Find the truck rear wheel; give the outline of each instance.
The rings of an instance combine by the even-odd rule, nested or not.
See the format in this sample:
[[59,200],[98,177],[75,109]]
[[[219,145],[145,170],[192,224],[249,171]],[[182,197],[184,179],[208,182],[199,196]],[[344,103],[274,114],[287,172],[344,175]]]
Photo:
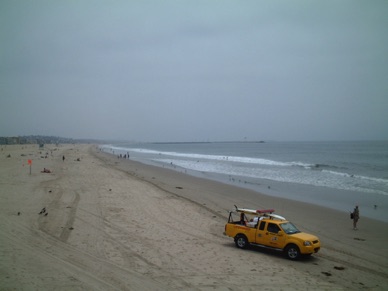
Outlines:
[[300,251],[297,245],[292,244],[288,246],[287,246],[285,250],[285,253],[288,259],[295,260],[297,260],[300,256]]
[[238,235],[235,237],[235,241],[236,247],[243,249],[244,249],[249,246],[249,243],[245,235]]

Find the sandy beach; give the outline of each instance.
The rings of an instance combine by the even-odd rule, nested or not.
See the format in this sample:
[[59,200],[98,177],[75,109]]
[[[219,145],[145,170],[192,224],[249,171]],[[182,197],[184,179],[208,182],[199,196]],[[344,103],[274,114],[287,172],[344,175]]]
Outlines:
[[[190,176],[170,170],[142,164],[103,153],[95,145],[46,145],[43,150],[36,145],[0,146],[0,290],[258,290],[388,290],[388,224],[362,217],[362,208],[358,231],[354,231],[348,214],[317,206],[258,194],[253,191]],[[288,260],[278,253],[253,248],[242,250],[235,248],[233,239],[223,236],[225,221],[233,205],[250,208],[275,208],[277,213],[287,218],[304,231],[317,235],[321,239],[322,250],[311,257],[295,261]],[[41,173],[45,167],[51,173]],[[31,174],[28,161],[32,159]],[[39,214],[44,207],[46,212]]]

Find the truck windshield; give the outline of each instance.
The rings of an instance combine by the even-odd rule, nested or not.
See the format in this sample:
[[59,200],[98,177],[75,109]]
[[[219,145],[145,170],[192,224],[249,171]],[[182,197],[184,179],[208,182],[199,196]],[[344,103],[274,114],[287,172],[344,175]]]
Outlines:
[[281,227],[286,234],[293,234],[301,232],[296,228],[296,226],[289,222],[287,222],[285,223],[280,224]]

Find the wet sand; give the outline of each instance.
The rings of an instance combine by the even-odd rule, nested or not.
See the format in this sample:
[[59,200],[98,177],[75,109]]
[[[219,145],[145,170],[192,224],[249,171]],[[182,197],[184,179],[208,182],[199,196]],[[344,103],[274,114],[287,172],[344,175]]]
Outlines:
[[[385,290],[388,285],[388,224],[361,217],[358,231],[354,231],[348,214],[310,204],[257,194],[253,191],[190,176],[170,170],[146,165],[99,152],[95,145],[48,145],[41,152],[36,145],[1,146],[0,159],[0,290],[240,290],[330,290],[359,290],[364,289]],[[235,205],[249,208],[275,208],[277,213],[294,222],[301,230],[315,234],[321,239],[322,249],[319,253],[296,262],[287,260],[280,254],[255,248],[240,250],[235,247],[232,239],[222,235],[228,212]],[[32,170],[30,175],[27,159],[32,159]],[[38,214],[44,206],[48,215]],[[52,173],[40,173],[44,168],[50,169]]]

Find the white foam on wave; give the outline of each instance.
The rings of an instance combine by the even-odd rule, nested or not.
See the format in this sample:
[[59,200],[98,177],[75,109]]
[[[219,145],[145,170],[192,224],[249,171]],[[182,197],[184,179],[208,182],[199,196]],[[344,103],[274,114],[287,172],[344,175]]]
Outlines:
[[388,179],[378,178],[363,176],[359,175],[355,175],[342,172],[333,171],[329,170],[322,170],[323,173],[326,173],[330,174],[335,175],[352,178],[367,180],[372,181],[378,183],[382,183],[387,185],[388,188]]
[[[227,161],[234,162],[252,164],[275,166],[287,167],[288,166],[297,166],[307,168],[313,167],[315,165],[312,165],[300,162],[281,162],[272,160],[256,158],[245,157],[233,156],[211,155],[199,154],[189,153],[167,152],[138,148],[131,148],[130,151],[135,152],[147,154],[161,155],[174,157],[178,157],[191,159],[204,160]],[[129,150],[127,149],[121,148],[115,147],[116,149]]]

